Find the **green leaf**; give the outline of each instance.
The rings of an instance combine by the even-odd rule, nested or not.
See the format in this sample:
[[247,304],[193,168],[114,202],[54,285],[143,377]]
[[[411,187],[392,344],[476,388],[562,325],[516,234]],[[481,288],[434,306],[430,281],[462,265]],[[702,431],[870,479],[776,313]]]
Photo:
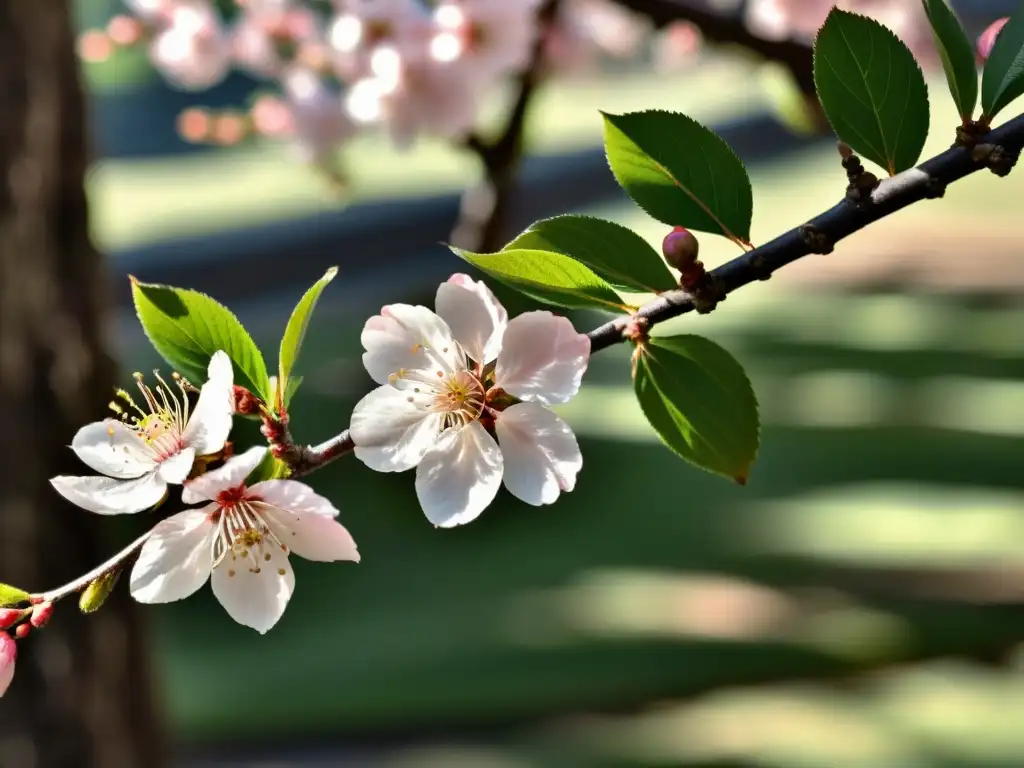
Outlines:
[[143,284],[131,277],[133,297],[138,316],[149,340],[165,360],[197,386],[206,380],[209,360],[218,349],[224,350],[234,364],[236,383],[267,400],[270,395],[269,379],[262,355],[252,339],[234,314],[209,296],[193,290],[155,284]]
[[454,253],[492,277],[539,301],[566,308],[592,308],[621,311],[625,308],[620,298],[609,284],[587,267],[571,258],[557,252],[531,249],[511,249],[492,254],[477,254],[451,247]]
[[316,283],[307,290],[294,309],[287,324],[280,346],[279,361],[279,380],[285,383],[285,399],[288,400],[289,378],[299,355],[310,318],[323,291],[337,273],[337,267],[331,267]]
[[978,90],[978,74],[975,62],[974,49],[954,11],[948,6],[945,0],[923,0],[924,8],[931,25],[936,46],[941,58],[950,92],[962,119],[970,120],[977,102]]
[[666,445],[683,458],[703,468],[745,484],[757,453],[759,442],[759,418],[756,397],[741,365],[723,348],[703,337],[692,335],[651,337],[644,353],[639,355],[634,380],[635,393],[648,420]]
[[85,614],[93,613],[101,608],[114,589],[121,575],[121,569],[119,568],[101,576],[89,584],[80,595],[79,604],[80,611]]
[[906,46],[886,27],[870,18],[832,8],[814,43],[814,78],[818,94],[826,115],[836,134],[859,154],[883,167],[892,175],[914,166],[920,155],[928,133],[929,115],[927,89],[921,69]]
[[664,111],[648,111],[619,115],[603,114],[605,151],[612,171],[617,181],[637,204],[653,217],[669,225],[720,234],[742,243],[749,241],[753,202],[751,185],[745,167],[726,142],[703,125],[682,114]]
[[290,472],[286,464],[272,455],[268,449],[261,462],[250,475],[247,481],[250,485],[267,480],[287,478]]
[[628,228],[613,222],[582,215],[563,215],[536,222],[502,250],[522,249],[556,251],[579,261],[616,288],[629,291],[659,292],[679,287],[662,258],[644,239]]
[[999,32],[983,70],[981,96],[981,101],[984,115],[989,118],[993,117],[1009,103],[1024,93],[1024,5],[1022,3]]
[[5,584],[0,583],[0,608],[11,608],[19,606],[20,604],[30,602],[31,598],[31,594],[18,588]]

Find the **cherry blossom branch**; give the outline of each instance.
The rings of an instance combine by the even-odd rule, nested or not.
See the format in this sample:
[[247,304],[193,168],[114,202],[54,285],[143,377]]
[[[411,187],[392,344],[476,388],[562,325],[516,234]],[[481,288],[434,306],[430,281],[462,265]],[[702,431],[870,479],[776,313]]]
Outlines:
[[[681,283],[689,287],[664,292],[632,314],[620,316],[588,332],[593,353],[645,334],[656,324],[695,310],[704,314],[713,310],[728,294],[752,282],[769,278],[776,270],[807,255],[831,253],[836,243],[870,224],[922,200],[942,197],[947,185],[985,168],[1000,176],[1008,175],[1024,146],[1024,114],[981,136],[981,142],[972,146],[957,145],[907,171],[879,182],[862,168],[857,158],[843,151],[850,184],[845,198],[824,213],[707,273],[701,268],[696,280],[684,270]],[[286,417],[280,418],[263,408],[263,431],[275,455],[291,468],[292,476],[307,475],[355,449],[348,428],[319,446],[303,446],[293,442]]]
[[151,529],[113,556],[100,565],[85,574],[62,586],[33,596],[33,602],[54,603],[72,594],[80,592],[93,582],[119,568],[136,555],[152,534]]
[[472,133],[464,142],[465,148],[476,154],[484,170],[484,178],[480,184],[467,190],[463,197],[459,219],[452,232],[452,242],[468,249],[486,252],[500,247],[517,171],[522,158],[523,137],[528,110],[534,94],[543,76],[544,47],[547,30],[557,14],[560,0],[544,0],[537,10],[537,37],[534,43],[529,66],[518,75],[516,96],[499,137],[491,143]]
[[706,278],[688,291],[680,289],[665,292],[639,309],[634,315],[616,318],[589,332],[592,353],[627,339],[639,324],[647,328],[691,311],[709,312],[730,293],[754,281],[768,279],[778,269],[807,255],[831,253],[836,243],[872,223],[919,201],[943,196],[947,185],[985,168],[1001,176],[1008,174],[1024,145],[1024,114],[985,134],[983,142],[971,147],[955,146],[909,170],[882,181],[873,189],[863,193],[856,188],[860,180],[871,176],[862,173],[857,181],[852,181],[847,197],[831,208],[799,226],[707,273]]

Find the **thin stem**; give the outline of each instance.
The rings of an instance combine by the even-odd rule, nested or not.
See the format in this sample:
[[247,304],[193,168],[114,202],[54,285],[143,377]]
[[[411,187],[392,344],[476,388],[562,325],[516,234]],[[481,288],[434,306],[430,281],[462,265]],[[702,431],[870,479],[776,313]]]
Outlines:
[[92,582],[112,571],[137,553],[150,537],[153,531],[151,529],[108,560],[85,574],[62,586],[36,596],[44,602],[55,602],[84,589]]

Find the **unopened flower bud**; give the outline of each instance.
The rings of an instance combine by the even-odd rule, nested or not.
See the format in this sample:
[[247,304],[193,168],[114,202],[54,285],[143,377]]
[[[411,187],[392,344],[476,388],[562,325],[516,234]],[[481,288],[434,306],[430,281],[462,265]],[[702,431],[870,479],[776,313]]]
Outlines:
[[27,623],[23,623],[18,625],[15,630],[14,634],[17,639],[25,639],[30,633],[31,629],[31,625]]
[[694,263],[698,257],[699,243],[693,234],[683,227],[677,226],[664,239],[662,245],[663,253],[667,262],[676,269],[683,270]]
[[46,625],[46,624],[52,616],[54,611],[54,604],[51,602],[44,602],[33,607],[30,621],[31,625],[36,628],[40,628]]
[[7,632],[0,632],[0,698],[4,695],[12,680],[14,675],[17,652],[17,647],[15,642]]
[[234,385],[234,405],[235,413],[243,415],[254,415],[259,413],[259,400],[246,388],[238,385]]
[[8,629],[23,617],[24,613],[22,610],[14,609],[2,609],[0,612],[0,629]]
[[849,144],[845,142],[840,140],[837,144],[837,148],[840,155],[843,160],[849,160],[853,155],[853,151]]
[[990,24],[979,37],[977,41],[977,53],[982,61],[986,61],[990,55],[997,37],[1002,28],[1009,21],[1008,17],[1004,17]]

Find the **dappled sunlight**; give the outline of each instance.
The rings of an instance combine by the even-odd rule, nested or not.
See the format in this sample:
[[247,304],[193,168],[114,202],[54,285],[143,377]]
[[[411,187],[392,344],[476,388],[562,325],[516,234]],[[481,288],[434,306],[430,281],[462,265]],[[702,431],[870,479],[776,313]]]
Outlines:
[[[983,565],[995,568],[999,565],[1024,566],[1024,493],[975,487],[957,488],[910,483],[860,483],[829,488],[775,501],[753,502],[746,530],[736,532],[736,546],[750,553],[795,554],[849,563],[889,565]],[[1018,591],[1024,596],[1024,580]]]

